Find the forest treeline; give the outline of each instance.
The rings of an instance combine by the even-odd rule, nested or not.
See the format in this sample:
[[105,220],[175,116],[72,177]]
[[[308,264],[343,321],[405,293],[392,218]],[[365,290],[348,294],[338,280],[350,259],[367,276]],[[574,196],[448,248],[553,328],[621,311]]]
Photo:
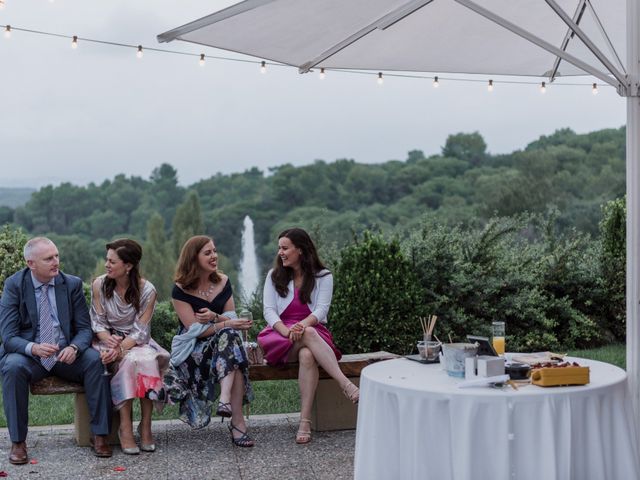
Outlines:
[[554,217],[559,232],[573,229],[597,237],[603,203],[625,195],[625,127],[580,134],[564,129],[543,137],[510,154],[491,155],[480,133],[460,133],[449,136],[439,155],[426,156],[419,150],[410,151],[405,159],[365,165],[345,158],[330,162],[318,160],[309,165],[298,167],[286,164],[263,171],[256,168],[228,175],[216,174],[185,187],[179,185],[179,172],[169,164],[161,164],[146,178],[121,174],[101,183],[78,186],[69,183],[39,188],[25,205],[16,208],[0,207],[0,225],[7,223],[20,227],[30,234],[46,234],[56,241],[61,251],[64,268],[87,279],[101,270],[105,242],[116,237],[131,236],[145,244],[144,269],[166,297],[174,262],[181,244],[191,234],[204,232],[214,236],[218,249],[224,256],[222,266],[234,279],[241,254],[241,231],[245,214],[254,220],[258,258],[263,270],[271,263],[276,250],[276,234],[286,226],[297,225],[309,229],[323,248],[339,248],[349,243],[355,234],[367,229],[406,238],[426,221],[445,226],[481,229],[494,217],[509,217],[523,212],[546,213],[552,205],[558,213]]

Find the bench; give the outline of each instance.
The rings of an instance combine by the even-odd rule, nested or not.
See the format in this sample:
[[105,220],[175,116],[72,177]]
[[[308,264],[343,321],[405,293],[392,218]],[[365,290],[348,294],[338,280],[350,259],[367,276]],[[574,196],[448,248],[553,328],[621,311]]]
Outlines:
[[[357,405],[352,404],[344,395],[339,385],[323,369],[319,367],[319,381],[312,410],[312,429],[316,431],[326,431],[352,429],[356,427],[357,413]],[[353,383],[359,386],[360,375],[363,368],[373,363],[399,357],[395,354],[381,351],[369,353],[344,355],[338,363],[342,371]],[[290,363],[280,367],[274,367],[265,363],[260,365],[250,365],[249,374],[251,382],[267,380],[289,380],[298,378],[298,363]]]
[[[357,406],[352,404],[343,394],[339,386],[321,367],[319,373],[319,381],[312,412],[312,428],[317,431],[325,431],[355,428],[357,411]],[[30,389],[32,395],[43,395],[74,394],[74,426],[76,443],[80,446],[89,446],[91,434],[89,426],[89,414],[83,385],[52,376],[31,384]],[[372,363],[397,357],[397,355],[382,351],[378,352],[360,354],[344,355],[339,363],[341,370],[350,380],[359,386],[359,379],[362,369]],[[250,381],[279,380],[297,379],[298,373],[298,363],[291,363],[281,367],[276,367],[265,364],[259,365],[251,365],[249,371]],[[114,413],[111,433],[109,437],[109,444],[119,444],[117,433],[119,425],[119,415]]]
[[[90,446],[90,441],[92,434],[90,430],[89,421],[90,417],[88,409],[84,387],[81,384],[60,378],[60,377],[51,376],[43,379],[30,385],[30,390],[32,395],[45,395],[74,394],[74,434],[76,442],[79,446]],[[120,422],[118,413],[114,411],[112,423],[111,432],[108,438],[109,443],[115,445],[119,445],[119,439],[117,434]]]

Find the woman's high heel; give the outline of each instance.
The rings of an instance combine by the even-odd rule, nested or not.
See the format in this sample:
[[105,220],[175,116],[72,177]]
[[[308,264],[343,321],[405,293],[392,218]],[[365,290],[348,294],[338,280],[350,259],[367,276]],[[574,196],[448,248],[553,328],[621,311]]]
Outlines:
[[303,431],[301,428],[303,423],[308,424],[310,430],[311,426],[311,420],[307,419],[301,418],[299,422],[299,426],[298,430],[296,434],[295,440],[297,444],[306,444],[310,442],[312,438],[311,435],[311,430],[307,431]]
[[218,405],[216,412],[217,415],[224,418],[229,418],[232,416],[232,412],[231,405],[229,402],[219,402]]
[[[231,436],[232,443],[237,446],[242,447],[253,447],[255,443],[253,439],[249,437],[246,431],[242,431],[237,427],[233,425],[232,421],[230,421],[228,426]],[[237,438],[233,436],[233,429],[241,433],[241,436]]]
[[343,393],[352,403],[357,404],[359,401],[359,389],[356,385],[351,382],[349,382],[344,385],[342,389]]
[[137,430],[140,437],[140,450],[146,452],[155,452],[156,448],[156,447],[155,443],[148,444],[144,444],[142,441],[141,424],[138,424]]
[[140,448],[136,445],[135,447],[127,448],[123,447],[122,444],[121,434],[121,430],[119,428],[118,432],[118,436],[120,440],[121,449],[124,454],[129,455],[138,455],[140,452]]

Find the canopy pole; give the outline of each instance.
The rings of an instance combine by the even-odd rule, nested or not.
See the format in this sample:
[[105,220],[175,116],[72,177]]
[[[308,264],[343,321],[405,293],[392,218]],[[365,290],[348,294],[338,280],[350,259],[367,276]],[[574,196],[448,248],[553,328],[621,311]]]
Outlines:
[[626,157],[626,205],[627,211],[626,254],[626,326],[627,340],[626,363],[635,422],[636,432],[640,432],[640,218],[640,98],[639,94],[640,70],[640,0],[627,0],[627,65],[628,71],[627,94]]

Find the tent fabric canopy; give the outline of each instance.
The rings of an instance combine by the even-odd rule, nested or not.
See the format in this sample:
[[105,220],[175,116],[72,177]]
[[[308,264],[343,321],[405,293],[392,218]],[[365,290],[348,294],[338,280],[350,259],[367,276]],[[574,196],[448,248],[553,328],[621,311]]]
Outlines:
[[[472,2],[460,2],[456,0],[314,0],[249,0],[157,36],[161,42],[177,39],[227,50],[298,67],[304,70],[315,67],[388,71],[510,75],[545,77],[560,76],[584,75],[586,71],[562,59],[556,71],[554,66],[558,57],[470,9],[462,3],[474,3],[608,75],[609,71],[544,0],[476,0]],[[625,17],[624,0],[556,0],[557,4],[580,28],[617,69],[624,71],[620,59],[625,57]],[[340,49],[358,31],[362,36]],[[324,59],[334,49],[339,49]]]

